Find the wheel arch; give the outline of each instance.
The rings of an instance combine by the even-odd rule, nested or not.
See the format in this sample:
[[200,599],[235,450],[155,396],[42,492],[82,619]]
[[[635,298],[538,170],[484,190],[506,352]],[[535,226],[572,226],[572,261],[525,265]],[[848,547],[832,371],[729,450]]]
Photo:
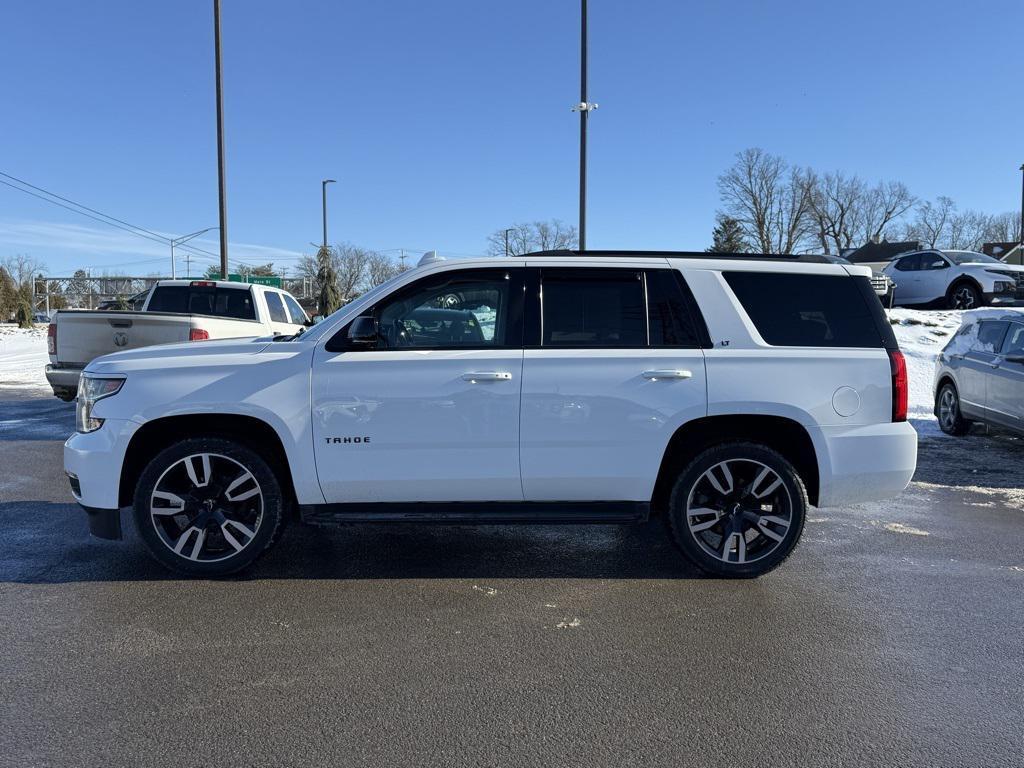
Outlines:
[[795,420],[781,416],[753,414],[709,416],[689,421],[678,428],[669,441],[662,459],[651,500],[652,510],[663,513],[667,508],[672,486],[679,471],[704,450],[718,443],[743,441],[760,443],[775,450],[791,462],[804,481],[810,503],[817,506],[820,489],[820,478],[817,454],[811,437],[805,427]]
[[162,450],[178,440],[199,437],[212,437],[234,439],[260,454],[276,472],[290,510],[296,509],[296,495],[287,454],[280,436],[270,424],[256,417],[237,414],[203,414],[169,415],[146,422],[132,435],[121,470],[119,485],[119,507],[131,506],[137,482],[147,464]]
[[969,284],[978,292],[980,301],[984,304],[984,289],[978,280],[970,274],[961,274],[954,278],[947,288],[945,296],[949,299],[957,286],[965,283]]

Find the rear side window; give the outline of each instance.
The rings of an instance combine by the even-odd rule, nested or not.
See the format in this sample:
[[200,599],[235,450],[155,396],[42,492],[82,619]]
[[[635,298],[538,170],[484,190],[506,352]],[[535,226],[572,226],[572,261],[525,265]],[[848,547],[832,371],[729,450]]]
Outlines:
[[269,315],[272,322],[284,323],[288,323],[289,321],[284,305],[281,298],[277,293],[268,291],[264,294],[267,303]]
[[675,270],[650,270],[646,272],[646,283],[648,308],[649,342],[651,347],[678,347],[695,348],[701,346],[701,338],[696,328],[692,317],[688,311],[680,283],[681,279]]
[[982,321],[977,336],[977,340],[973,346],[974,351],[988,353],[996,353],[1000,348],[1007,330],[1009,323],[1005,322],[1000,322]]
[[643,272],[626,269],[544,269],[542,275],[542,346],[593,348],[647,347],[647,335]]
[[[871,290],[869,278],[787,273],[725,272],[724,277],[762,337],[768,344],[776,346],[837,347],[879,347],[888,346],[880,331],[877,316],[882,314],[881,306]],[[873,307],[864,299],[868,294],[877,307]],[[868,293],[859,284],[859,280],[865,282]]]
[[256,316],[251,291],[244,289],[216,288],[184,286],[157,286],[148,306],[148,311],[198,314],[254,320]]

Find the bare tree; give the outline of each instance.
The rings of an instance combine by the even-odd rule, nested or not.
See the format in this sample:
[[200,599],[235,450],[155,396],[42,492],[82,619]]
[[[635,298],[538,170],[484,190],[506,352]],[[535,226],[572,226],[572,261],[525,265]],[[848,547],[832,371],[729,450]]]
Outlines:
[[370,252],[367,261],[367,268],[366,289],[368,290],[381,284],[400,274],[403,270],[401,266],[392,259],[386,255],[378,252]]
[[949,249],[980,251],[990,224],[991,216],[977,211],[965,211],[963,212],[955,212],[949,217],[948,234],[944,243]]
[[951,198],[944,196],[939,196],[935,202],[927,201],[922,202],[917,206],[914,219],[905,226],[904,233],[905,239],[922,241],[928,248],[935,248],[945,245],[949,232],[950,219],[956,213],[956,204]]
[[808,173],[792,167],[782,158],[758,148],[751,148],[738,153],[732,167],[719,177],[718,186],[725,213],[740,222],[746,240],[755,244],[764,253],[792,253],[805,244],[815,225],[810,215],[811,178]]
[[31,293],[32,280],[37,275],[46,271],[42,260],[23,254],[17,254],[0,260],[0,264],[17,284],[19,288],[26,289]]
[[[530,223],[517,223],[508,228],[508,251],[510,255],[519,255],[530,252],[548,250],[571,250],[578,247],[578,235],[576,227],[556,219],[545,221],[537,221]],[[493,256],[505,256],[505,239],[506,227],[492,233],[488,238],[487,253]]]
[[990,216],[984,236],[984,242],[1021,242],[1021,216],[1019,211],[1009,211]]
[[855,232],[855,240],[863,243],[873,240],[881,240],[885,235],[888,227],[900,219],[918,202],[903,182],[888,181],[879,183],[868,191],[864,204],[864,214],[860,217],[861,229],[859,236]]
[[843,250],[874,240],[881,239],[890,225],[904,215],[913,205],[914,199],[905,185],[900,182],[881,182],[871,188],[857,176],[848,177],[839,172],[819,176],[809,173],[812,190],[810,204],[815,233],[825,252],[841,254]]

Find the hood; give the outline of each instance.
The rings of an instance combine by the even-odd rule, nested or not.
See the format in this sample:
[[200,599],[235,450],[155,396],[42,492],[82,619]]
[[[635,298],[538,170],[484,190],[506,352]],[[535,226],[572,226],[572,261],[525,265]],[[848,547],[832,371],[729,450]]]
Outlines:
[[969,267],[973,269],[982,269],[992,271],[999,271],[1019,273],[1024,273],[1024,266],[1012,264],[1002,263],[997,264],[986,262],[969,262],[958,265],[961,267]]
[[231,361],[256,355],[273,343],[272,338],[232,338],[219,340],[187,342],[146,347],[112,353],[94,359],[84,368],[87,372],[100,374],[111,373],[126,373],[132,370],[151,369],[185,366],[205,366],[231,363]]

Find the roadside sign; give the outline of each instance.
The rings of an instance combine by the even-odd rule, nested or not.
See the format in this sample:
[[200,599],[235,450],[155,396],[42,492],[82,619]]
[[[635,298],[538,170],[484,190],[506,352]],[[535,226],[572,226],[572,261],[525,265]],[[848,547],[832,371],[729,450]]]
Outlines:
[[[250,275],[247,279],[243,279],[243,275],[236,273],[229,273],[228,278],[228,282],[245,282],[251,284],[263,285],[278,288],[282,288],[282,278],[278,276],[258,275]],[[215,280],[222,280],[220,273],[211,273],[208,279]]]

